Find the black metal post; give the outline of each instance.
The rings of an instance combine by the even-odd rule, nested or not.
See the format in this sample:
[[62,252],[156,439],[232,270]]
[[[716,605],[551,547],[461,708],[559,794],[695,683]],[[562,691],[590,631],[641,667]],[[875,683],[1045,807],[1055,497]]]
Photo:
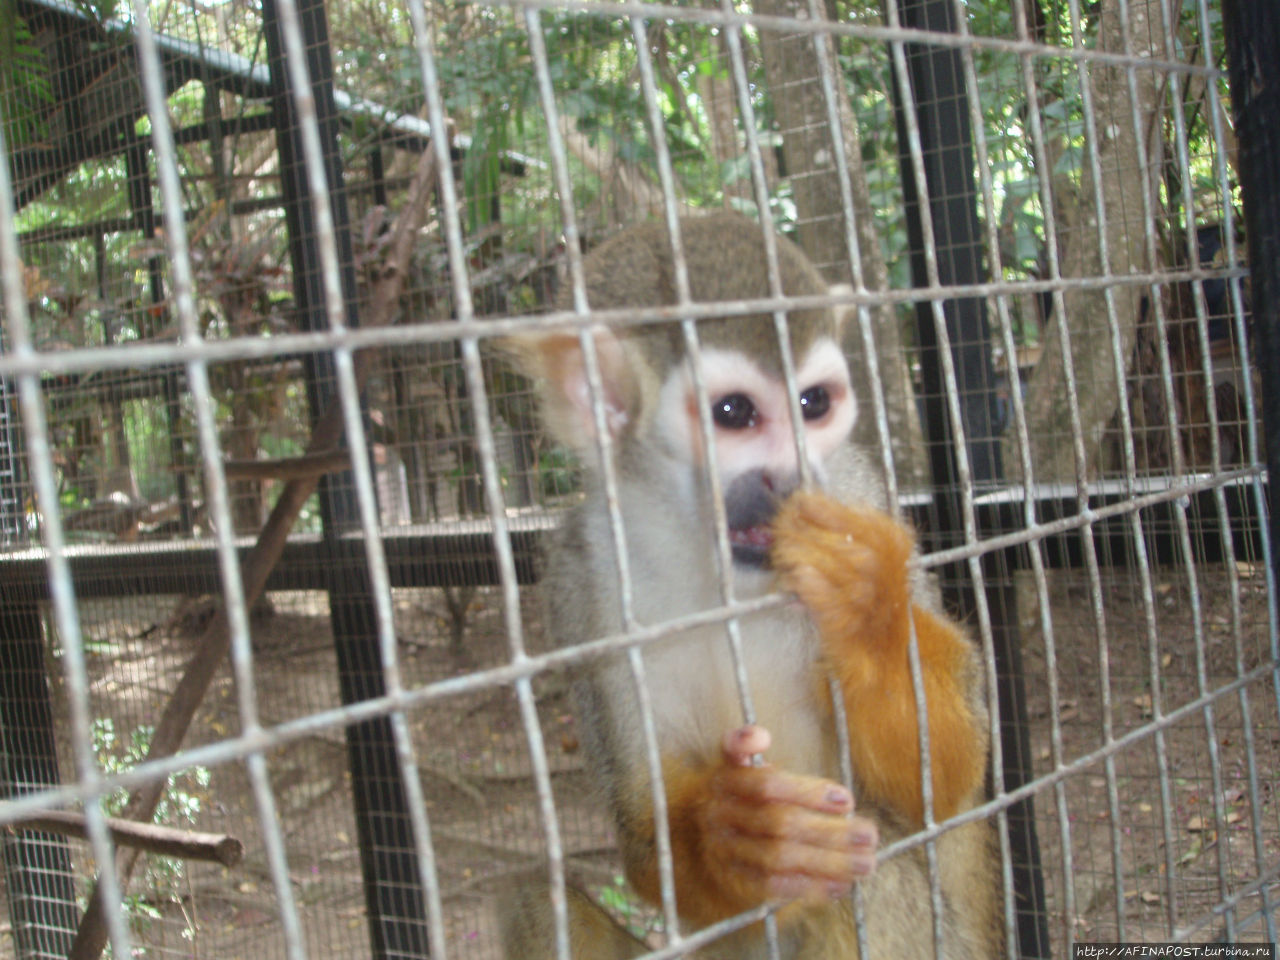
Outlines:
[[[1280,8],[1271,0],[1223,0],[1223,18],[1236,137],[1239,145],[1237,167],[1243,204],[1251,282],[1251,297],[1257,365],[1260,374],[1265,454],[1270,480],[1280,479]],[[1276,579],[1280,581],[1280,505],[1276,500],[1279,483],[1268,483],[1268,530],[1272,547],[1271,563]]]
[[[53,712],[47,681],[42,624],[37,603],[29,593],[11,583],[0,583],[0,797],[21,795],[60,783]],[[79,923],[69,845],[64,838],[38,831],[16,831],[0,836],[7,885],[9,913],[18,957],[66,956]],[[13,384],[0,378],[0,545],[27,541],[22,468]],[[6,350],[4,332],[0,326],[0,354]]]
[[[404,788],[388,717],[348,726],[347,745],[373,955],[376,959],[428,957],[427,919]],[[324,477],[319,488],[321,513],[327,547],[325,561],[342,702],[348,705],[386,693],[378,655],[373,594],[362,550],[355,544],[342,545],[340,535],[358,525],[358,510],[350,473]],[[305,329],[327,330],[317,230],[303,157],[300,124],[292,103],[276,2],[264,0],[263,10],[294,284],[296,316]],[[299,9],[310,81],[318,119],[348,324],[356,325],[356,281],[348,210],[338,143],[338,118],[333,96],[332,65],[323,0],[300,0]],[[336,401],[331,357],[307,353],[308,396],[314,417]]]
[[[28,794],[60,783],[53,712],[47,681],[42,623],[37,603],[0,586],[0,760],[0,795],[13,796]],[[4,832],[2,843],[7,880],[9,909],[18,958],[63,957],[69,953],[79,922],[70,849],[65,838],[38,831]]]
[[[924,218],[927,214],[934,234],[938,281],[942,285],[979,283],[987,280],[978,215],[972,143],[962,61],[956,49],[909,44],[905,49],[921,145],[929,209],[924,211],[908,147],[904,96],[895,81],[895,109],[914,285],[929,286],[924,245]],[[948,299],[943,305],[971,474],[974,484],[999,482],[1003,475],[996,413],[989,324],[982,298]],[[997,667],[1004,787],[1012,791],[1033,778],[1015,591],[1007,556],[993,553],[983,558],[983,574]],[[962,493],[933,303],[920,301],[915,310],[923,378],[924,430],[929,449],[933,485],[933,523],[924,531],[931,550],[955,546],[963,541]],[[1047,918],[1032,798],[1026,799],[1008,809],[1020,957],[1037,958],[1049,956]],[[955,33],[954,5],[948,0],[895,0],[904,27]],[[976,609],[975,586],[964,563],[942,572],[944,599],[949,608],[971,621]],[[1000,531],[982,528],[983,537]]]
[[[16,399],[12,383],[0,377],[0,545],[25,542],[27,535],[22,482],[23,478],[19,442],[20,433],[16,416]],[[4,330],[0,325],[0,355],[6,351]]]

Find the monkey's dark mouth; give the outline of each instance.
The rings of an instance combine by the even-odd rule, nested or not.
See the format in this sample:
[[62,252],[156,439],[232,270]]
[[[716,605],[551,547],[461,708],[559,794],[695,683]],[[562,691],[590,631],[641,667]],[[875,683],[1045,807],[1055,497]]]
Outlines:
[[728,486],[724,495],[724,501],[729,530],[729,539],[735,564],[760,568],[769,567],[769,555],[773,544],[772,523],[780,502],[795,484],[780,484],[760,469],[740,475]]
[[772,529],[767,525],[755,525],[743,528],[730,528],[729,539],[735,563],[751,566],[764,567],[768,565],[769,552],[773,542]]

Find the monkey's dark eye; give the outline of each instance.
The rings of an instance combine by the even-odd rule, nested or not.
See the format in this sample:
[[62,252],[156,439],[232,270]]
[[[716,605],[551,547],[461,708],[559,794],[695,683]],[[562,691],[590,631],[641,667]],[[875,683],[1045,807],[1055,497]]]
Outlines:
[[741,430],[754,426],[757,420],[758,412],[752,400],[746,394],[737,393],[723,396],[712,403],[712,418],[719,427],[732,430]]
[[831,400],[829,392],[825,386],[815,386],[803,392],[799,398],[803,419],[810,421],[819,419],[826,415],[830,408]]

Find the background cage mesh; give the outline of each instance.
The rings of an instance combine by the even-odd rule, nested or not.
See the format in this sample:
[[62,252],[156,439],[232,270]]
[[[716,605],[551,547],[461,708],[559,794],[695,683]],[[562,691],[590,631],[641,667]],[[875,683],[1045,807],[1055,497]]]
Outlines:
[[[586,770],[566,672],[577,658],[546,635],[538,549],[583,488],[579,464],[543,434],[533,391],[504,339],[547,323],[580,330],[594,319],[572,308],[572,262],[628,225],[727,207],[794,239],[853,310],[846,338],[860,412],[854,438],[891,466],[886,478],[951,609],[967,620],[990,666],[1002,756],[986,813],[1002,828],[1009,956],[1067,956],[1071,942],[1276,939],[1280,680],[1258,353],[1243,206],[1274,200],[1243,195],[1221,4],[1075,0],[563,4],[276,0],[167,4],[9,0],[0,78],[0,276],[0,806],[7,915],[0,955],[61,958],[94,942],[147,957],[498,957],[494,889],[542,863],[553,822],[571,874],[657,950],[663,918],[625,888],[610,824]],[[109,843],[104,815],[234,839],[244,852],[221,863],[158,852]],[[127,806],[137,790],[160,792],[154,811]]]

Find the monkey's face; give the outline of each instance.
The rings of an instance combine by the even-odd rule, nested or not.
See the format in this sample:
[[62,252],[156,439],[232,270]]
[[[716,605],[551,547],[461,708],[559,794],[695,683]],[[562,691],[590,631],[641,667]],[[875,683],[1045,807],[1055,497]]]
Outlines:
[[[829,338],[816,339],[804,355],[796,357],[796,379],[802,423],[793,426],[786,386],[780,376],[768,372],[747,354],[723,347],[703,349],[700,360],[715,435],[713,468],[718,472],[734,559],[738,567],[757,568],[765,566],[771,542],[770,525],[779,503],[801,483],[795,429],[803,428],[805,452],[813,482],[820,487],[826,480],[825,464],[832,453],[846,441],[857,415],[847,365],[838,344]],[[707,445],[703,440],[698,396],[687,363],[675,368],[661,389],[659,419],[675,427],[669,438],[675,458],[685,462],[694,474],[703,475],[707,469]]]

